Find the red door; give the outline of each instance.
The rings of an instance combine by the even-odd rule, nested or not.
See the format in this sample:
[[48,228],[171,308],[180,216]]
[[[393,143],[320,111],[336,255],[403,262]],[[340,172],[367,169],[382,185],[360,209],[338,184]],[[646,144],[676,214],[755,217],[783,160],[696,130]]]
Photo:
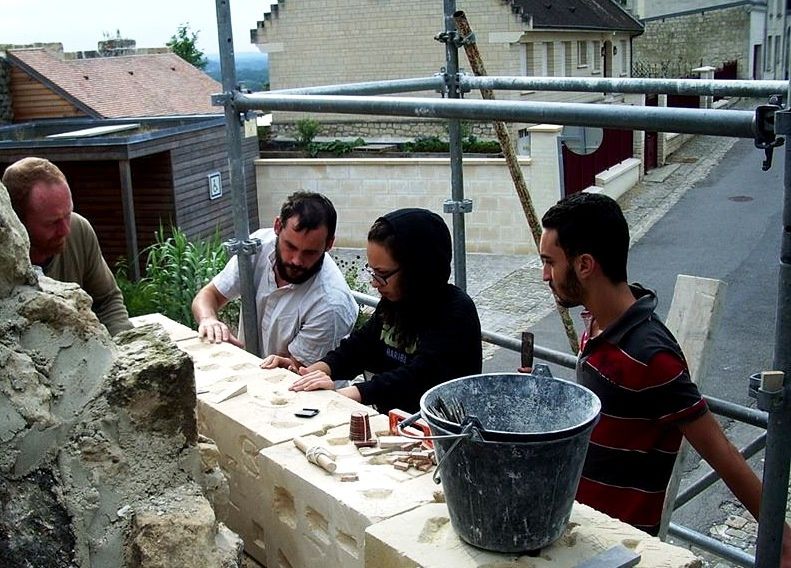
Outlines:
[[568,195],[581,191],[595,183],[595,175],[624,160],[633,156],[633,130],[603,129],[603,135],[601,145],[592,153],[585,155],[578,155],[562,144],[564,195]]

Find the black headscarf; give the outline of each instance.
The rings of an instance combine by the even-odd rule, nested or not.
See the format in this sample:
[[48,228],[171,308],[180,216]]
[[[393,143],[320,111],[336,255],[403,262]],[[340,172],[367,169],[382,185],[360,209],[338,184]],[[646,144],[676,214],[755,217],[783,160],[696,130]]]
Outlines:
[[384,298],[380,302],[380,311],[386,322],[394,326],[402,343],[407,344],[414,341],[424,320],[431,317],[432,297],[436,302],[436,295],[445,293],[451,271],[452,245],[450,233],[443,219],[435,213],[424,209],[414,208],[407,208],[394,211],[377,220],[386,222],[392,230],[392,238],[389,245],[390,252],[400,267],[400,282],[402,297],[398,302],[392,302]]

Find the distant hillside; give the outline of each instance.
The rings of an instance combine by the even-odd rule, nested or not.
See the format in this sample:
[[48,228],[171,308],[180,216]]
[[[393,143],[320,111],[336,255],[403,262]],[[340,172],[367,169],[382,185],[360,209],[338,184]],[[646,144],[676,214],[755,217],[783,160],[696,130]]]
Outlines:
[[[268,61],[268,55],[265,53],[244,52],[235,54],[237,81],[243,83],[249,90],[256,91],[268,90],[269,86]],[[208,63],[204,70],[207,74],[216,80],[222,83],[219,58],[219,54],[206,54]]]

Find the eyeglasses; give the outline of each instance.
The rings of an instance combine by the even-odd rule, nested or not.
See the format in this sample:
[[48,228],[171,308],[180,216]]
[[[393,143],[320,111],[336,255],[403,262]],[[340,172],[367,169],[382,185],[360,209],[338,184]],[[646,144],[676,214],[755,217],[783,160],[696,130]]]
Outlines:
[[377,272],[366,263],[362,269],[361,274],[367,279],[368,283],[373,283],[374,281],[381,286],[386,286],[390,278],[400,271],[400,267],[385,274]]

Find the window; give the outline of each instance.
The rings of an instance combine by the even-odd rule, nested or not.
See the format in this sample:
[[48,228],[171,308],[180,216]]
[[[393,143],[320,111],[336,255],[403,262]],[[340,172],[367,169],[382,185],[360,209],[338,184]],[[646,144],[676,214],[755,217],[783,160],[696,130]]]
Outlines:
[[601,68],[601,41],[593,41],[593,72],[600,72]]
[[774,66],[773,58],[774,54],[773,45],[773,37],[769,35],[768,39],[768,43],[766,53],[765,70],[768,71],[772,70]]
[[626,40],[620,40],[620,46],[619,48],[621,56],[621,73],[626,76],[629,72],[628,44]]
[[572,42],[568,41],[563,41],[563,63],[562,76],[572,76]]
[[[587,41],[577,41],[577,62],[578,66],[588,66],[588,48]],[[594,48],[597,42],[594,42]],[[594,57],[596,56],[594,53]]]
[[524,46],[524,67],[523,65],[524,75],[527,76],[536,75],[535,70],[534,51],[534,47],[533,43],[525,43]]
[[517,150],[517,154],[522,155],[530,155],[531,149],[531,142],[529,129],[525,128],[518,130]]
[[782,60],[781,53],[781,36],[775,36],[775,53],[774,60],[776,66],[781,64]]
[[550,76],[550,77],[555,75],[555,57],[554,42],[545,42],[545,76]]

